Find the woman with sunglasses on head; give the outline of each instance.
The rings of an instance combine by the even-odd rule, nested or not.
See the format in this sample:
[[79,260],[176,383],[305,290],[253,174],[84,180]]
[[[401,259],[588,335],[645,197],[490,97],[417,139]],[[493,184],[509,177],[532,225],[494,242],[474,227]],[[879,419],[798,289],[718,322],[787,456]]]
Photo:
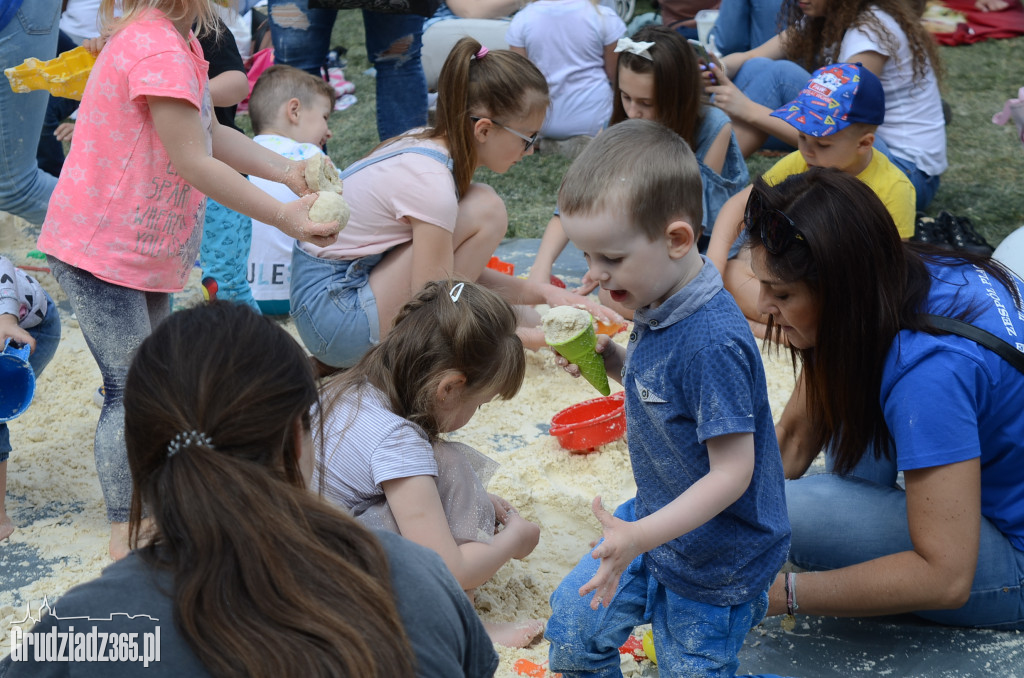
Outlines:
[[[804,373],[776,428],[788,483],[785,491],[793,533],[790,561],[808,572],[780,575],[771,589],[770,613],[858,616],[912,613],[940,624],[1024,630],[1024,417],[1020,416],[1024,395],[1024,314],[1022,281],[992,259],[902,242],[888,212],[868,186],[839,170],[813,169],[773,187],[756,181],[745,218],[753,271],[760,284],[759,308],[770,316],[768,332],[785,336]],[[801,477],[823,447],[829,473]],[[959,334],[978,327],[997,338],[992,348]],[[967,324],[947,329],[947,321],[937,315]]]
[[526,155],[531,154],[549,104],[548,87],[543,75],[527,58],[507,50],[489,50],[471,37],[457,42],[445,62],[439,81],[436,125],[412,131],[387,141],[341,173],[352,216],[336,243],[328,247],[294,247],[291,286],[291,313],[303,342],[318,361],[335,368],[350,367],[387,333],[397,312],[426,282],[453,277],[480,282],[513,303],[562,305],[585,303],[599,312],[601,307],[554,285],[527,282],[486,268],[507,230],[507,215],[503,201],[489,186],[472,182],[473,173],[481,166],[502,174]]

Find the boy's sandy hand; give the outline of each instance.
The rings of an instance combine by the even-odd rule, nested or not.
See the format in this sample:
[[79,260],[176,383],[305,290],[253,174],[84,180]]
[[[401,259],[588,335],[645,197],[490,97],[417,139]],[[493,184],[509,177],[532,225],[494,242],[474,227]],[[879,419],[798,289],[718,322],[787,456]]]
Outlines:
[[18,343],[30,346],[30,354],[35,352],[36,342],[32,335],[18,325],[18,319],[14,314],[4,313],[0,315],[0,351],[8,338]]
[[317,198],[317,194],[309,194],[295,201],[285,203],[276,226],[283,232],[292,237],[315,245],[319,247],[325,247],[334,243],[341,228],[340,223],[336,221],[325,223],[312,222],[308,217],[309,210]]
[[504,526],[502,532],[509,532],[513,538],[514,548],[511,556],[516,559],[522,559],[529,555],[536,547],[539,541],[540,533],[540,526],[521,517],[516,509],[512,508],[506,512]]
[[592,503],[592,510],[602,525],[604,538],[592,552],[590,556],[602,560],[595,576],[579,589],[580,596],[584,596],[592,591],[596,592],[589,606],[596,611],[601,604],[608,607],[617,590],[622,573],[636,557],[642,553],[635,539],[635,524],[618,519],[606,510],[601,503],[601,496],[596,496]]
[[[576,379],[581,376],[579,368],[576,364],[569,361],[563,356],[555,352],[555,363]],[[595,348],[595,352],[603,355],[607,349],[608,345],[611,341],[610,336],[598,334]],[[611,350],[608,355],[605,356],[606,362],[611,355]]]

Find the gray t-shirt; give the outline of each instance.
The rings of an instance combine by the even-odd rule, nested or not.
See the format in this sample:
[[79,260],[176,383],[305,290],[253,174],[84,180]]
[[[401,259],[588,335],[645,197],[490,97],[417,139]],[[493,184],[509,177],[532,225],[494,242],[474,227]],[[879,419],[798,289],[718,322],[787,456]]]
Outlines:
[[[139,656],[137,661],[84,661],[34,662],[34,646],[28,646],[28,656],[15,663],[10,655],[0,662],[0,678],[67,676],[105,678],[151,676],[155,678],[188,676],[202,678],[210,675],[173,624],[173,602],[170,596],[171,578],[168,572],[153,570],[134,553],[106,568],[99,578],[69,590],[30,631],[44,633],[56,627],[58,632],[89,633],[93,628],[106,635],[105,656],[117,656],[122,647],[129,651],[133,639]],[[497,654],[470,601],[436,553],[389,532],[375,532],[387,552],[398,609],[418,662],[417,675],[423,678],[492,677],[499,663]],[[149,668],[143,668],[143,656],[149,649]],[[380,651],[387,651],[387,641],[381,639]],[[159,660],[155,661],[154,650],[159,645]],[[273,639],[268,639],[268,652],[272,650]],[[138,634],[135,638],[112,634]]]

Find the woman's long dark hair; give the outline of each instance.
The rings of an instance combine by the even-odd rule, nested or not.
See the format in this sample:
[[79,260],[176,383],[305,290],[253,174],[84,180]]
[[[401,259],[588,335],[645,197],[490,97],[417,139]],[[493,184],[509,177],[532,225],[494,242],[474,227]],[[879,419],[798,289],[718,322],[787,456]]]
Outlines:
[[[134,486],[131,514],[133,544],[137,543],[142,512],[147,511],[154,524],[151,542],[138,553],[151,566],[172,574],[175,625],[212,675],[226,677],[413,676],[415,660],[394,603],[386,554],[371,533],[305,488],[296,440],[309,433],[310,411],[319,402],[311,367],[302,349],[283,329],[245,307],[227,303],[212,303],[173,314],[138,347],[125,386],[125,437]],[[379,652],[381,639],[386,639],[388,652]]]
[[[933,281],[925,262],[957,264],[968,263],[980,267],[1012,291],[1017,307],[1022,306],[1011,274],[997,262],[987,257],[902,242],[888,210],[869,187],[855,177],[834,169],[813,168],[772,187],[758,178],[749,200],[760,202],[764,209],[779,209],[793,221],[805,240],[793,242],[779,255],[769,253],[763,246],[759,219],[746,224],[747,241],[755,256],[763,256],[767,273],[780,282],[806,282],[819,310],[816,346],[804,349],[792,349],[795,361],[802,362],[807,389],[808,414],[818,445],[831,441],[836,470],[843,474],[853,468],[870,446],[880,455],[892,456],[892,441],[879,403],[883,364],[900,329],[942,334],[922,314]],[[966,303],[941,312],[968,322],[978,311]],[[767,332],[781,342],[781,331],[770,316]]]
[[943,70],[937,47],[934,40],[920,22],[923,3],[904,0],[829,0],[826,15],[819,17],[807,17],[799,7],[798,0],[784,0],[779,15],[785,31],[785,48],[787,57],[811,71],[838,60],[838,49],[846,32],[854,28],[863,28],[888,49],[890,54],[895,54],[899,46],[896,36],[891,35],[869,10],[874,7],[890,15],[905,33],[912,55],[912,68],[916,78],[923,79],[930,67],[940,78]]

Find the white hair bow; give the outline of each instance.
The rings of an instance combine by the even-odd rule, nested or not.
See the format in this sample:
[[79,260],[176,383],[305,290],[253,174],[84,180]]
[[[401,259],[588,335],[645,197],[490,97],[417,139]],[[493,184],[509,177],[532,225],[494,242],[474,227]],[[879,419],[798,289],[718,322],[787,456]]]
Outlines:
[[653,62],[653,58],[649,52],[648,49],[656,44],[653,42],[642,42],[634,41],[627,36],[618,40],[614,51],[617,53],[625,51],[639,56]]

